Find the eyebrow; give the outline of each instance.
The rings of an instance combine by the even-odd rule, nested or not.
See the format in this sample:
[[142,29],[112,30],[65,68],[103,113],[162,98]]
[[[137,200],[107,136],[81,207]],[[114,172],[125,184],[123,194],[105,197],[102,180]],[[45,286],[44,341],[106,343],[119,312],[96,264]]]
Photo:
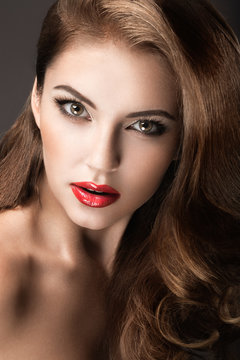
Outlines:
[[136,112],[131,113],[127,115],[127,118],[143,117],[158,116],[164,117],[173,121],[176,121],[176,118],[172,115],[166,111],[164,110],[158,109],[156,110],[151,110]]
[[[164,117],[173,121],[176,121],[176,118],[165,110],[157,109],[159,110],[151,110],[136,112],[131,113],[126,116],[128,118],[146,117],[155,116],[159,116]],[[97,108],[95,104],[90,100],[75,89],[68,85],[59,85],[54,87],[54,89],[59,90],[64,90],[66,91],[81,101],[85,102],[86,103],[94,109],[96,109]]]
[[84,96],[76,90],[70,86],[66,85],[59,85],[54,87],[54,89],[60,90],[64,90],[66,91],[75,97],[79,100],[84,102],[86,103],[93,108],[96,109],[96,105],[90,100]]

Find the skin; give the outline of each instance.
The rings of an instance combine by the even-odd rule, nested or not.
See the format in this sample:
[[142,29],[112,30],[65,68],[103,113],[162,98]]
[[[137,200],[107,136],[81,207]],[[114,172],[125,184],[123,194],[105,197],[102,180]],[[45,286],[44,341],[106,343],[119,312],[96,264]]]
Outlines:
[[[45,171],[39,187],[39,200],[32,200],[26,207],[4,212],[0,216],[0,224],[3,234],[0,255],[2,290],[0,297],[1,318],[0,337],[0,359],[20,359],[73,360],[78,359],[85,360],[102,359],[98,345],[104,333],[105,317],[103,296],[105,286],[110,275],[112,262],[121,237],[134,211],[142,205],[155,193],[169,165],[176,155],[178,142],[179,124],[177,120],[177,109],[175,81],[166,63],[159,56],[129,49],[123,44],[110,42],[102,43],[75,44],[63,52],[47,69],[42,95],[37,92],[35,82],[32,95],[32,109],[42,137]],[[81,204],[73,195],[70,184],[79,181],[91,181],[97,184],[108,184],[122,194],[116,202],[105,208],[94,208]],[[160,120],[166,131],[159,136],[150,136],[139,130],[139,116],[129,114],[159,109],[166,112],[171,116],[154,116],[154,120]],[[69,90],[56,88],[63,85],[71,87],[91,101],[81,101],[85,108],[81,116],[69,117],[55,101],[63,98],[80,102]],[[69,111],[71,104],[64,104],[64,111]]]

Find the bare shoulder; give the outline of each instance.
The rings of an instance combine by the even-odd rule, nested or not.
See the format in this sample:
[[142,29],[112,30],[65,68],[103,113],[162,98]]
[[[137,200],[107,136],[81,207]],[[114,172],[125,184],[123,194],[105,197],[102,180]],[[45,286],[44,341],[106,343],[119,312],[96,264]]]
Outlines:
[[9,210],[0,211],[0,245],[3,241],[5,243],[4,239],[6,236],[9,240],[12,237],[17,236],[24,228],[26,224],[28,217],[28,212],[26,209],[22,208],[18,208]]
[[1,318],[6,310],[12,308],[24,278],[26,278],[30,259],[29,260],[28,252],[24,249],[22,235],[22,229],[24,226],[21,214],[17,211],[9,210],[0,213],[0,316]]

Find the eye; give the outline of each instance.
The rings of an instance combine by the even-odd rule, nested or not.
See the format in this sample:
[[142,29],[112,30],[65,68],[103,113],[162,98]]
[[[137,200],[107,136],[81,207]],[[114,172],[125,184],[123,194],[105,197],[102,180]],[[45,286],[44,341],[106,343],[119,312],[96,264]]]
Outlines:
[[137,131],[145,135],[153,136],[154,135],[159,135],[159,136],[165,133],[167,129],[166,125],[164,125],[161,121],[157,120],[138,120],[138,121],[129,126],[128,129],[132,129]]
[[66,104],[66,111],[71,112],[71,114],[75,115],[76,116],[81,116],[85,113],[83,112],[86,111],[84,107],[80,104],[77,104],[74,103],[70,104]]
[[90,120],[91,118],[90,114],[89,113],[86,109],[84,105],[79,102],[73,101],[69,99],[55,99],[56,102],[59,108],[65,115],[73,117],[86,118]]

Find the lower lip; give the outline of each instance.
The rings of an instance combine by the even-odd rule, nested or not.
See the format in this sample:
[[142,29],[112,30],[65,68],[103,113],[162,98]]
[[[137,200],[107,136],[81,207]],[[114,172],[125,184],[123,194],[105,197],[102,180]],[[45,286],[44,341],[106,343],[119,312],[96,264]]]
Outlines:
[[71,185],[71,187],[72,191],[75,196],[81,203],[90,207],[99,208],[107,207],[108,206],[114,203],[121,196],[117,194],[98,195],[89,193],[82,188],[74,185]]

